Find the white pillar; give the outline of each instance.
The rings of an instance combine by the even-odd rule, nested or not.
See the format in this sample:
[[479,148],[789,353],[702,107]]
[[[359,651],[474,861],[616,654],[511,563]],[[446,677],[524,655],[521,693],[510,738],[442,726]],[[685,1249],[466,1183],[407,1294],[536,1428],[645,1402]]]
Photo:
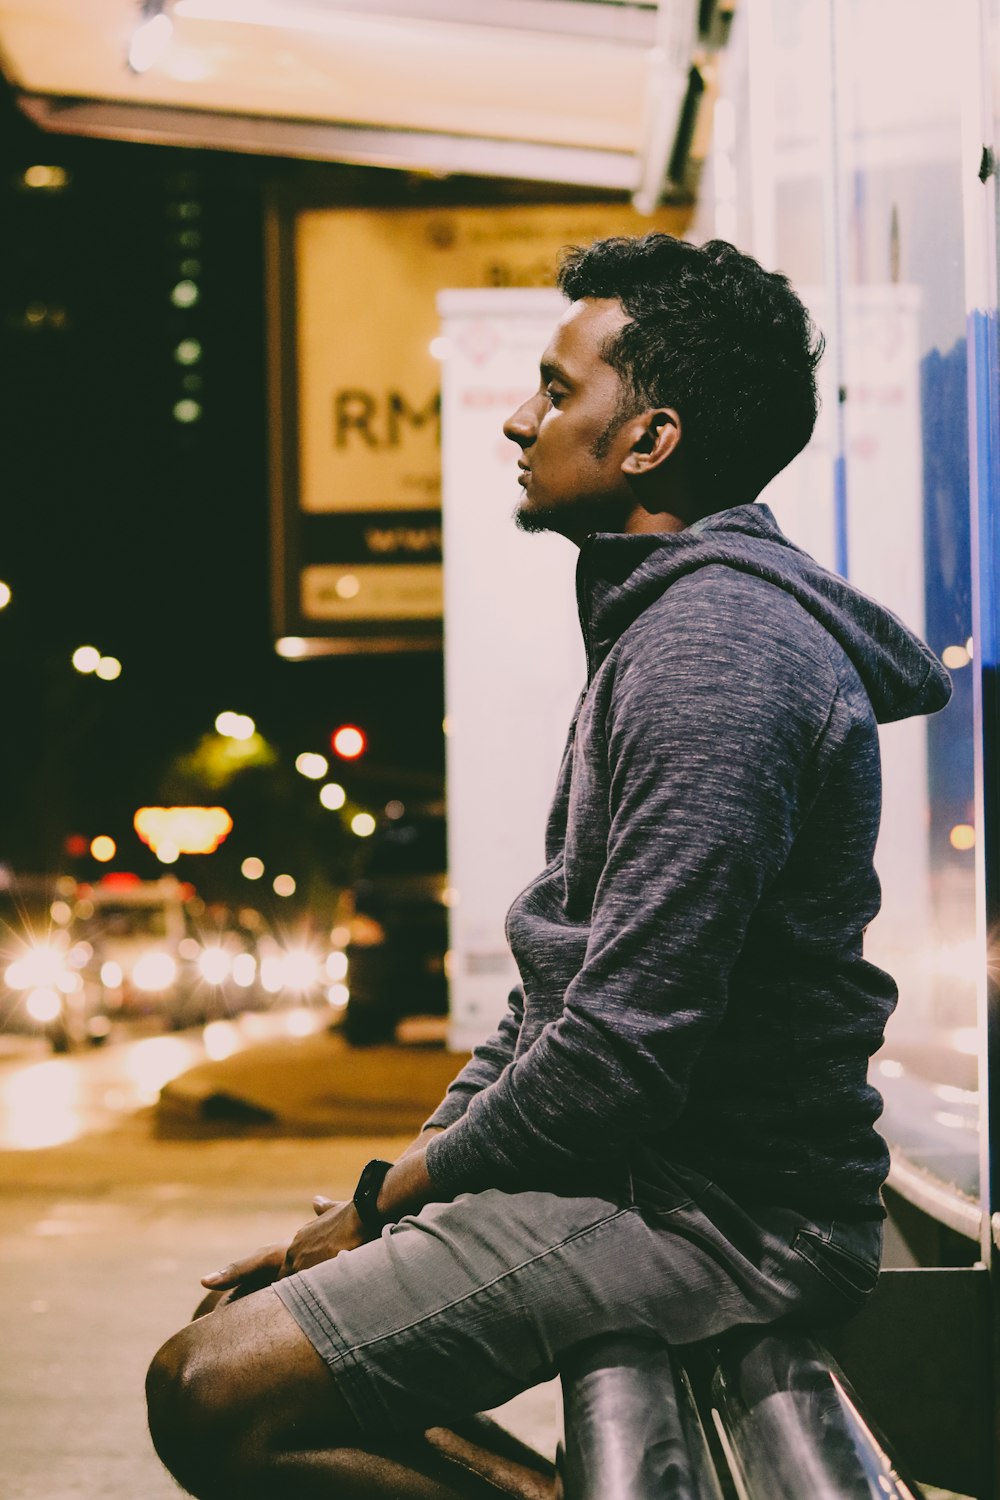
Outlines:
[[551,290],[497,289],[441,292],[438,300],[446,352],[443,364],[443,504],[449,873],[451,892],[451,1022],[448,1042],[456,1051],[472,1047],[493,1031],[517,975],[504,935],[505,915],[516,894],[544,867],[544,828],[569,722],[586,674],[575,596],[576,548],[562,537],[519,533],[512,518],[521,493],[516,482],[516,447],[502,436],[502,422],[537,386],[539,358],[566,301]]

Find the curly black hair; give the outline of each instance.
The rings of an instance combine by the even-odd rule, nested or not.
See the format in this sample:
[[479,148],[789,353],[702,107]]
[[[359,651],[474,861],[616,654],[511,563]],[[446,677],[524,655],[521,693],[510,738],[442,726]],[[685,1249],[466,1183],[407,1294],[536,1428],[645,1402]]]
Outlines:
[[725,240],[712,240],[699,247],[663,233],[652,232],[640,237],[613,237],[564,251],[556,282],[569,299],[616,298],[632,320],[606,342],[602,357],[619,373],[623,388],[620,406],[605,437],[608,441],[619,423],[649,407],[670,406],[680,414],[682,427],[681,447],[686,473],[703,513],[749,502],[806,446],[814,428],[818,407],[815,373],[825,342],[785,275],[769,272]]

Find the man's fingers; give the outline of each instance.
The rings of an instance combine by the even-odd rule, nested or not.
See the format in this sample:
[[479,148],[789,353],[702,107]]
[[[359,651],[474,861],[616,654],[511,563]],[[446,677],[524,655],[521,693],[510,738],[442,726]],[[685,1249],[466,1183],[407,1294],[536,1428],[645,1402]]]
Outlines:
[[284,1260],[286,1246],[281,1243],[263,1247],[249,1256],[242,1258],[219,1270],[201,1277],[201,1284],[212,1290],[223,1290],[240,1285],[251,1279],[259,1278],[263,1281],[274,1279]]
[[320,1216],[328,1211],[332,1208],[337,1206],[337,1202],[324,1195],[318,1194],[313,1197],[313,1205],[316,1215]]

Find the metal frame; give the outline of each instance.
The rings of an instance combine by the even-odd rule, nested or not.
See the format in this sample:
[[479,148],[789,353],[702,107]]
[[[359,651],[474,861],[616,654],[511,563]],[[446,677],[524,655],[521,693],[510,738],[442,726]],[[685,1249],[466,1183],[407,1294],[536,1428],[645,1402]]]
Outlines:
[[407,170],[534,181],[633,192],[640,187],[641,163],[634,153],[370,127],[323,121],[283,119],[92,99],[68,99],[23,91],[17,99],[21,108],[39,127],[52,132],[188,147],[197,147]]
[[1000,1385],[1000,1254],[1000,987],[994,947],[1000,930],[1000,537],[1000,328],[998,324],[998,256],[997,227],[1000,199],[996,121],[1000,100],[993,97],[990,64],[1000,18],[996,5],[978,0],[968,27],[966,47],[975,72],[970,81],[963,122],[971,524],[973,602],[975,779],[977,842],[977,922],[979,943],[980,1123],[981,1258],[989,1270],[992,1344],[994,1496],[1000,1495],[1000,1415],[995,1407]]

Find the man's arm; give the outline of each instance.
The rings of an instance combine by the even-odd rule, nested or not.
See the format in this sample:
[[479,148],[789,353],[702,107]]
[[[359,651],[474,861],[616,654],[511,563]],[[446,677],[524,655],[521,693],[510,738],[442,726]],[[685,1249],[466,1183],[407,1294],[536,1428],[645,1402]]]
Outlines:
[[[692,1069],[726,1009],[729,977],[762,894],[783,866],[801,820],[818,788],[817,752],[837,703],[837,676],[820,649],[790,633],[788,607],[767,608],[766,585],[690,588],[682,581],[624,637],[606,723],[611,817],[606,860],[594,900],[585,962],[566,990],[562,1012],[491,1086],[472,1098],[463,1117],[424,1151],[423,1171],[442,1197],[490,1186],[515,1186],[527,1175],[609,1157],[642,1132],[667,1127],[683,1108]],[[391,1189],[401,1193],[412,1184],[401,1173]],[[413,1167],[412,1190],[422,1187]]]
[[475,1048],[470,1060],[449,1085],[445,1097],[425,1124],[424,1129],[432,1125],[446,1129],[464,1114],[472,1097],[493,1083],[513,1060],[524,1013],[524,998],[522,986],[517,983],[508,995],[508,1006],[495,1032]]

